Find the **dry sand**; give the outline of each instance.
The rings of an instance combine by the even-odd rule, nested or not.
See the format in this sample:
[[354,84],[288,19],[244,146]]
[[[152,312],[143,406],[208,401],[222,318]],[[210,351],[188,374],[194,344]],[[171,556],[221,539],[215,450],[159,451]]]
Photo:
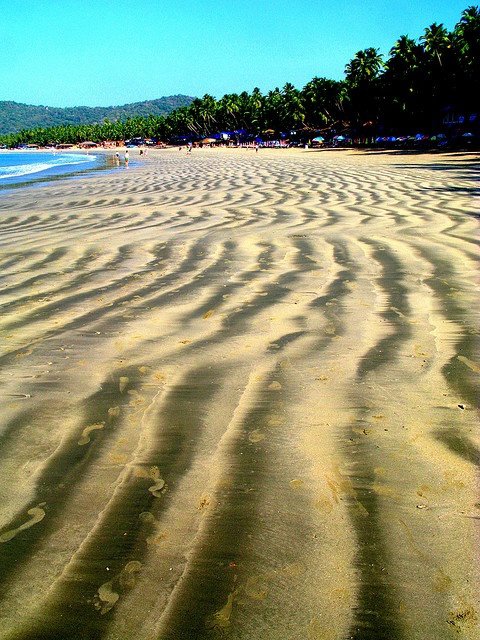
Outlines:
[[476,160],[472,154],[423,155],[337,151],[286,151],[194,150],[190,158],[177,150],[151,152],[140,166],[0,194],[0,379],[0,638],[11,640],[190,640],[208,638],[255,640],[436,640],[479,637],[478,494],[476,476],[480,459],[476,402],[480,364],[478,345],[478,203],[474,200]]

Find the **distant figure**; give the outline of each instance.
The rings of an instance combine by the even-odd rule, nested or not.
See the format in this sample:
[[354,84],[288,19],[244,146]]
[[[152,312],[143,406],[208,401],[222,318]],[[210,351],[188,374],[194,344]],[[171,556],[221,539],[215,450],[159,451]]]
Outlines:
[[143,155],[144,154],[143,149],[140,149],[139,154],[139,155]]
[[255,145],[255,151],[257,154],[259,149],[259,145],[257,142]]
[[129,158],[129,153],[128,148],[125,152],[125,162],[126,166],[128,166]]
[[120,163],[120,156],[118,152],[116,152],[115,155],[115,161],[118,166]]

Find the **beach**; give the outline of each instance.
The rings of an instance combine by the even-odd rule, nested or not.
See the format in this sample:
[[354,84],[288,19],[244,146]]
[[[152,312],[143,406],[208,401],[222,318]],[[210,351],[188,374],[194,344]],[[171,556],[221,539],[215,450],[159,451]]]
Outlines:
[[130,149],[131,167],[0,193],[0,574],[0,636],[1,640],[77,639],[88,640],[187,640],[210,638],[245,640],[436,640],[480,637],[479,520],[478,474],[479,276],[478,156],[471,153],[397,153],[335,149],[299,150],[183,149],[161,149],[140,158]]

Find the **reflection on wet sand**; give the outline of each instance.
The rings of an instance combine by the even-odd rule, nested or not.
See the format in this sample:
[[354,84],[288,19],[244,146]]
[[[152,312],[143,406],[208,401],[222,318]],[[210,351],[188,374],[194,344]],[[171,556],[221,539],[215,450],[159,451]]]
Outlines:
[[478,495],[476,482],[480,457],[477,408],[480,355],[478,336],[478,221],[473,200],[475,159],[470,155],[418,156],[341,152],[199,150],[189,158],[164,150],[150,154],[141,167],[92,178],[5,193],[0,201],[0,305],[0,493],[0,638],[8,640],[130,640],[182,640],[208,638],[279,640],[436,640],[479,637]]

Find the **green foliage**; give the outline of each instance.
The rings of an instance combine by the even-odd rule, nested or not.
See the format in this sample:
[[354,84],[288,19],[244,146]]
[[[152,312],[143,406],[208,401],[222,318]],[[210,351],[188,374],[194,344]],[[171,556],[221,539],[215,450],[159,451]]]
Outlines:
[[61,108],[28,105],[5,101],[0,103],[0,135],[18,132],[24,129],[29,129],[54,127],[58,125],[79,125],[100,123],[107,119],[111,121],[125,120],[130,117],[146,117],[150,115],[163,116],[180,107],[187,106],[192,102],[193,98],[181,95],[176,95],[153,100],[109,107],[89,107],[81,106],[77,107]]
[[0,102],[0,134],[0,143],[12,146],[22,143],[35,143],[40,145],[109,140],[124,140],[137,136],[173,140],[178,136],[204,137],[216,131],[246,129],[252,134],[260,134],[270,129],[277,133],[298,130],[307,135],[318,130],[349,130],[355,137],[371,137],[380,130],[395,133],[436,132],[447,109],[473,113],[478,107],[476,100],[480,90],[480,14],[478,6],[471,6],[464,10],[459,21],[452,32],[448,32],[442,24],[432,23],[417,41],[403,34],[393,45],[386,60],[373,46],[357,53],[345,68],[345,80],[341,82],[315,77],[300,90],[288,82],[281,90],[277,87],[264,95],[257,87],[249,92],[227,94],[218,100],[207,94],[200,98],[180,96],[104,109],[96,108],[55,109]]

